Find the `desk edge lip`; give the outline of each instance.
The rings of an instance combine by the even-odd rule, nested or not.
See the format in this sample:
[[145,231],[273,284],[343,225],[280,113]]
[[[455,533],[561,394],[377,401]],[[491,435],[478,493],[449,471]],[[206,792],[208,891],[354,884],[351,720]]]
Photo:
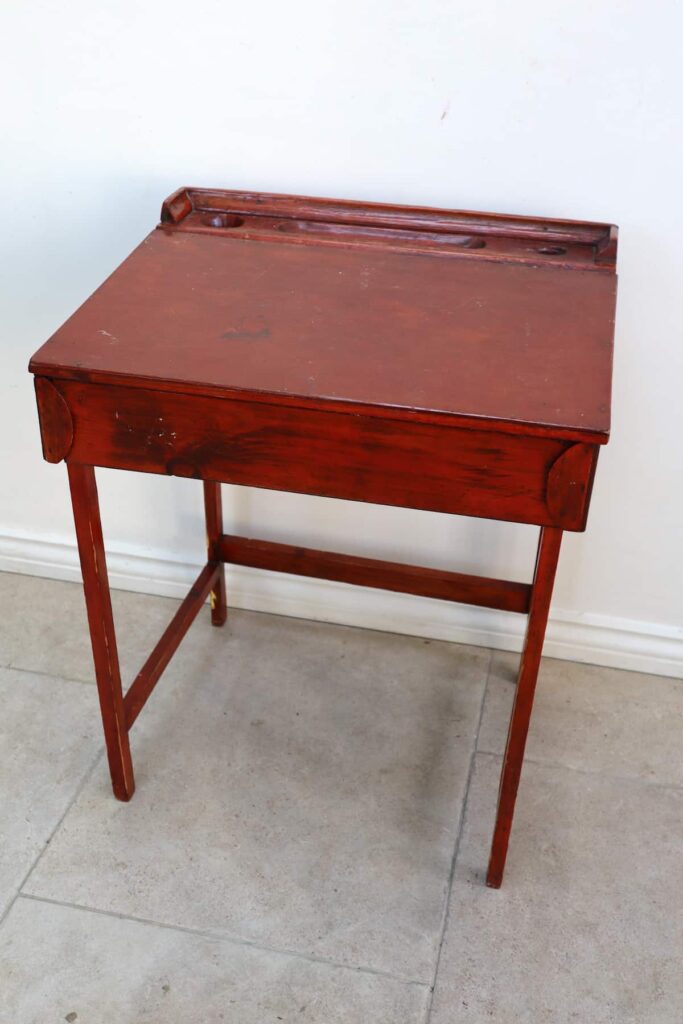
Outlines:
[[479,430],[517,436],[544,437],[576,443],[606,445],[610,438],[610,417],[608,412],[607,426],[603,428],[570,426],[560,424],[399,405],[366,403],[356,400],[292,394],[150,377],[144,377],[64,366],[40,362],[32,357],[27,368],[35,377],[101,386],[111,386],[227,401],[255,403],[278,407],[331,413],[399,422],[406,424],[426,424],[456,429]]
[[[590,247],[593,261],[585,265],[570,263],[556,265],[556,269],[600,270],[615,275],[616,269],[619,228],[610,222],[487,212],[408,204],[387,203],[255,190],[212,188],[185,185],[178,188],[163,200],[157,228],[175,229],[181,227],[188,215],[197,211],[227,211],[262,215],[272,208],[278,218],[312,218],[316,221],[376,225],[380,223],[425,228],[459,224],[459,230],[500,237],[529,238],[571,241]],[[504,256],[493,261],[508,262]],[[220,228],[209,233],[223,234]],[[456,250],[451,255],[464,255]]]

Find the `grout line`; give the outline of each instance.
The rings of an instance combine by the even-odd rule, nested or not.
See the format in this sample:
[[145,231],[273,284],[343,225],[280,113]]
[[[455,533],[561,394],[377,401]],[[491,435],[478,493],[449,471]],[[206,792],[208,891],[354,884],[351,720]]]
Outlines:
[[[598,771],[576,767],[558,762],[542,760],[533,758],[525,757],[523,763],[553,770],[562,770],[590,777],[626,783],[640,784],[649,787],[680,791],[683,787],[683,783],[668,782],[653,780],[636,776],[628,776],[613,774],[608,771]],[[495,758],[501,760],[504,755],[500,752],[482,749],[477,749],[476,754]]]
[[94,676],[91,680],[80,679],[66,675],[49,672],[42,669],[34,669],[16,665],[11,662],[2,667],[12,671],[20,672],[62,681],[82,686],[92,686],[96,684]]
[[[614,774],[608,770],[593,770],[575,767],[558,761],[546,760],[524,756],[524,763],[530,763],[541,767],[565,769],[576,773],[610,779],[617,781],[638,783],[659,788],[672,789],[683,789],[683,782],[667,782],[635,776]],[[0,664],[0,669],[4,669],[57,680],[79,686],[95,687],[96,683],[94,677],[90,680],[81,679],[66,675],[48,672],[43,669],[34,669],[16,665],[11,662],[7,664]],[[501,752],[477,747],[475,753],[499,758],[503,756]],[[456,646],[472,646],[449,641],[430,641],[434,643],[452,643]],[[486,684],[488,690],[491,665],[489,665]],[[254,612],[250,614],[270,615],[270,613]],[[348,627],[342,626],[338,628],[347,628],[354,629],[363,627]],[[491,658],[495,655],[496,650],[492,649]],[[313,623],[317,620],[306,620]],[[393,634],[400,637],[404,634]],[[680,682],[674,678],[672,682]],[[367,632],[377,632],[371,629]]]
[[38,854],[21,881],[14,896],[0,917],[0,926],[4,922],[17,899],[23,895],[23,888],[45,853],[56,833],[90,778],[103,755],[105,749],[99,748],[94,760],[85,772],[68,804],[44,843]]
[[456,866],[464,825],[466,811],[477,752],[478,740],[484,713],[484,709],[493,662],[495,650],[491,649],[475,733],[472,746],[467,776],[451,862],[444,904],[441,928],[433,975],[426,1007],[424,1019],[424,1024],[428,1024],[431,1017],[432,1007],[437,978],[441,962],[442,953],[446,932],[450,917],[449,911]]
[[222,934],[215,930],[209,930],[162,922],[156,920],[32,894],[20,892],[18,898],[66,908],[124,921],[129,921],[139,924],[189,935],[227,944],[290,957],[339,969],[376,976],[406,985],[427,988],[428,982],[413,979],[376,968],[345,963],[328,958],[270,945],[237,936]]

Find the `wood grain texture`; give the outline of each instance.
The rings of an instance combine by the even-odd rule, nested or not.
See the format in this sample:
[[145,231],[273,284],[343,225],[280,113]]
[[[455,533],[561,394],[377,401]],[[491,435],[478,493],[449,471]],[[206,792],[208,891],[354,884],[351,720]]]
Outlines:
[[218,555],[227,563],[272,571],[337,581],[351,584],[522,613],[528,612],[531,589],[528,584],[506,581],[389,562],[228,535],[223,535],[218,546]]
[[41,437],[44,459],[51,463],[57,463],[65,459],[73,443],[73,425],[69,408],[59,391],[49,379],[42,377],[35,377],[34,383],[39,416]]
[[573,444],[560,454],[550,469],[548,476],[547,491],[547,502],[550,513],[556,523],[564,525],[564,529],[585,529],[590,497],[599,451],[598,445]]
[[130,800],[134,793],[135,785],[124,707],[118,656],[94,468],[86,465],[68,465],[68,472],[93,656],[110,773],[115,796],[122,801]]
[[[187,229],[190,216],[153,232],[33,358],[30,368],[41,375],[274,403],[433,422],[527,434],[544,434],[567,440],[604,443],[609,433],[612,344],[616,280],[611,270],[590,273],[556,265],[552,254],[521,265],[491,255],[495,235],[461,236],[487,243],[485,249],[450,243],[463,258],[450,259],[426,250],[423,230],[419,251],[393,251],[380,236],[371,250],[353,245],[323,246],[299,230],[277,231],[278,240],[234,233],[240,228],[206,226],[206,233]],[[539,233],[550,240],[564,234],[555,224],[522,222],[515,230],[541,250],[563,246],[539,244]],[[401,215],[401,222],[456,228],[448,211]],[[570,231],[597,246],[596,227],[575,225]],[[337,233],[349,224],[315,220]]]
[[532,709],[562,537],[562,531],[555,528],[543,528],[540,534],[528,622],[502,768],[497,812],[487,876],[487,886],[498,889],[502,882]]
[[547,478],[551,467],[566,448],[564,441],[418,424],[409,432],[400,421],[344,414],[119,387],[60,381],[58,386],[72,413],[75,437],[68,459],[76,462],[377,503],[543,525],[565,525],[569,529],[582,529],[583,518],[572,505],[569,516],[558,519],[547,507]]
[[616,258],[617,228],[607,224],[408,206],[401,206],[301,196],[181,187],[162,204],[161,223],[185,230],[205,232],[229,232],[239,237],[264,237],[293,244],[302,243],[377,246],[387,249],[440,252],[452,256],[464,256],[474,251],[479,259],[497,259],[580,267],[584,269],[613,269]]
[[154,649],[128,690],[123,701],[126,729],[131,728],[152,692],[160,677],[207,598],[219,577],[222,567],[218,562],[210,562],[202,570],[179,607]]

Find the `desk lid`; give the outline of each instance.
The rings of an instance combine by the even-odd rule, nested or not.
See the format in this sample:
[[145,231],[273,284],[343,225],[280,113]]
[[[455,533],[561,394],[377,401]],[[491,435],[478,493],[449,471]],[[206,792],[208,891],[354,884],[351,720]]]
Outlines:
[[612,351],[616,289],[616,229],[610,225],[227,191],[181,189],[163,203],[160,224],[32,358],[29,370],[40,375],[146,387],[430,421],[604,443],[609,433]]

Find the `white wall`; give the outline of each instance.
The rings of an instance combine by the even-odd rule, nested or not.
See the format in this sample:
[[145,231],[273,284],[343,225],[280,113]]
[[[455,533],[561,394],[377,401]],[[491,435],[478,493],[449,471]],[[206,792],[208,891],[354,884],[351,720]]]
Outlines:
[[[613,440],[601,456],[588,532],[567,537],[556,591],[550,653],[683,676],[681,386],[683,365],[679,297],[683,286],[681,5],[673,0],[579,0],[504,2],[449,0],[246,3],[109,0],[103,3],[5,0],[0,9],[3,45],[0,182],[2,201],[2,318],[0,553],[6,568],[73,576],[73,535],[64,468],[43,464],[27,360],[35,348],[73,311],[157,221],[161,199],[180,184],[246,188],[613,221],[621,227]],[[225,488],[228,529],[344,550],[527,579],[536,533],[530,528],[290,495]],[[174,594],[202,556],[201,494],[192,482],[101,472],[101,499],[116,583]],[[437,635],[514,645],[520,624],[516,618],[401,597],[240,573],[234,594],[243,604]]]

